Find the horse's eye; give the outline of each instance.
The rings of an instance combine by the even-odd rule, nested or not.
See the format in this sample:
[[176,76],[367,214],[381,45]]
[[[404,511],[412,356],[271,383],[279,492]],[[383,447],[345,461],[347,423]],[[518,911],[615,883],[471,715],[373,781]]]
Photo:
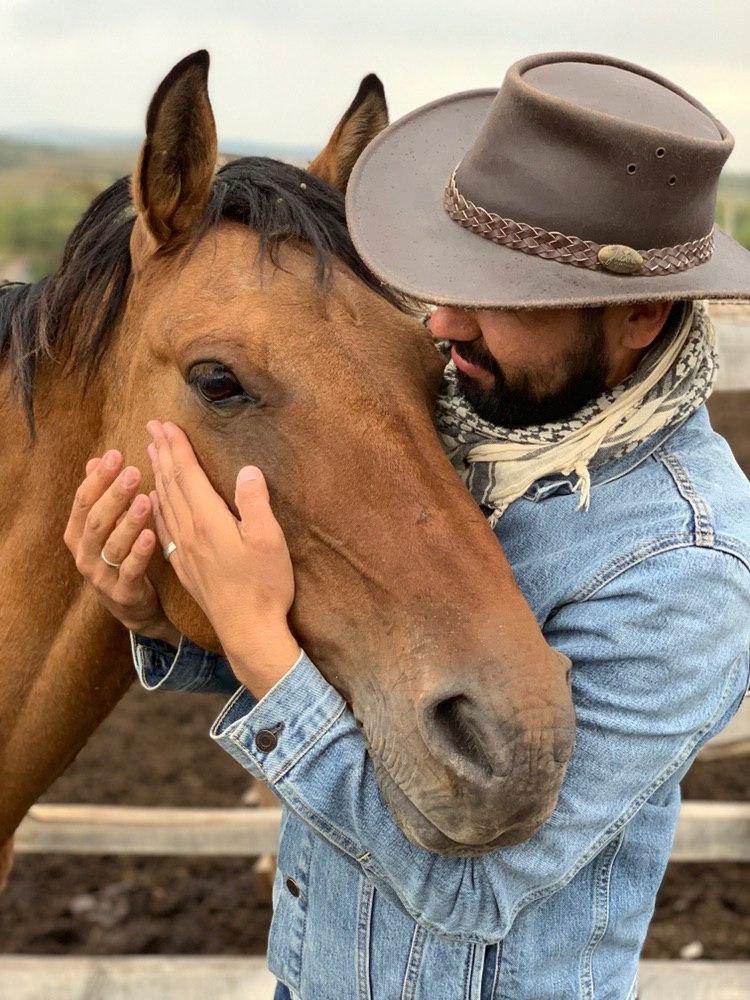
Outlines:
[[226,366],[218,362],[200,362],[191,368],[188,378],[189,384],[198,392],[205,402],[215,406],[244,402],[257,402],[256,398],[250,395],[243,387],[232,371]]

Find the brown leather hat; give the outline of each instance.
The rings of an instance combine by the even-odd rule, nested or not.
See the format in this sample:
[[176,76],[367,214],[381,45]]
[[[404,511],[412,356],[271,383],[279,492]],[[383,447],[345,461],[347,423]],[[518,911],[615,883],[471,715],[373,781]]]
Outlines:
[[481,90],[451,95],[412,112],[383,131],[363,152],[349,180],[346,203],[351,236],[364,261],[386,284],[417,298],[436,303],[489,308],[574,307],[648,300],[750,298],[750,253],[713,225],[719,174],[734,145],[731,134],[705,107],[674,84],[642,67],[604,56],[584,53],[549,53],[526,58],[510,67],[500,90]]

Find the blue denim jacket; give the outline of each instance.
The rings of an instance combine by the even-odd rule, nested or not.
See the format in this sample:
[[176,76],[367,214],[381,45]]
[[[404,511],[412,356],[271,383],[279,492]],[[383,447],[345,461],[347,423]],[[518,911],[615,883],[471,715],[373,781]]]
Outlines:
[[[668,858],[679,808],[679,782],[702,745],[729,721],[747,689],[750,654],[750,486],[702,408],[678,429],[661,431],[623,459],[594,469],[590,510],[578,511],[570,480],[556,476],[537,483],[507,510],[496,529],[519,583],[550,644],[572,658],[577,743],[554,814],[528,842],[471,859],[437,856],[410,843],[392,819],[377,786],[362,736],[347,705],[305,654],[259,703],[237,683],[226,661],[183,641],[179,650],[134,636],[136,669],[146,688],[236,692],[213,726],[211,736],[251,774],[270,783],[284,804],[268,961],[271,970],[301,1000],[564,1000],[572,998],[622,999],[634,997],[638,958]],[[271,750],[259,750],[253,738],[260,729],[274,729],[278,740]]]

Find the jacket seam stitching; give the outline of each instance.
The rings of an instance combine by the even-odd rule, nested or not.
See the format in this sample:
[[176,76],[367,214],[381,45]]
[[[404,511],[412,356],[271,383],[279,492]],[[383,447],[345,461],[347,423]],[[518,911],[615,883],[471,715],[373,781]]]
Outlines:
[[658,539],[652,540],[612,560],[598,571],[588,583],[574,592],[569,599],[570,603],[584,602],[594,596],[598,591],[624,572],[648,558],[673,549],[689,547],[693,545],[693,535],[685,532],[675,532]]
[[[661,538],[652,540],[614,559],[599,570],[591,580],[572,594],[564,603],[582,603],[588,600],[625,571],[652,557],[681,548],[698,548],[691,532],[673,532]],[[714,535],[711,545],[701,547],[714,551],[723,553],[738,559],[750,572],[750,559],[740,546],[735,545],[732,539]]]
[[425,929],[415,922],[407,963],[401,996],[401,1000],[414,1000],[419,973],[421,966],[421,960],[426,934]]
[[496,943],[495,967],[492,984],[490,1000],[496,1000],[498,993],[498,989],[500,985],[500,975],[503,947],[503,940]]
[[676,454],[660,446],[655,453],[670,474],[679,493],[690,506],[693,514],[695,538],[695,544],[702,547],[707,547],[713,545],[714,533],[709,506],[696,489],[687,471]]
[[609,911],[611,878],[613,867],[623,841],[624,833],[622,832],[602,851],[596,875],[596,888],[594,902],[594,920],[590,935],[582,952],[579,964],[579,974],[581,978],[581,988],[583,1000],[594,1000],[593,958],[597,948],[603,937],[609,922]]
[[300,947],[298,951],[295,987],[301,990],[307,940],[307,923],[309,896],[310,874],[312,867],[313,854],[316,849],[316,843],[313,837],[308,839],[309,849],[306,853],[306,862],[304,868],[300,865],[300,870],[304,870],[305,878],[300,880],[304,883],[304,891],[301,902],[301,918]]
[[464,1000],[473,1000],[472,995],[472,984],[474,977],[474,971],[476,963],[476,951],[477,945],[473,943],[468,946],[466,958],[464,965],[464,979],[463,994]]
[[[321,836],[329,840],[336,846],[355,859],[362,856],[361,852],[347,834],[334,823],[330,822],[308,806],[306,802],[298,796],[292,787],[285,787],[284,795],[293,811],[308,822],[311,827]],[[406,909],[413,918],[415,916],[407,906]],[[367,872],[367,867],[362,864],[363,871]]]
[[358,945],[356,957],[358,993],[360,1000],[371,1000],[369,951],[370,947],[371,925],[374,896],[374,887],[361,873],[360,896],[357,919],[357,933]]

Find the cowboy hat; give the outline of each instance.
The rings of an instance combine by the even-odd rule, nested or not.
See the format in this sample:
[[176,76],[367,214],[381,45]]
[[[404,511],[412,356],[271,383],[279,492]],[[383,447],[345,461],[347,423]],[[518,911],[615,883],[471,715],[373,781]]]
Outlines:
[[500,90],[477,90],[451,95],[417,109],[386,128],[368,145],[353,169],[346,195],[347,219],[354,244],[366,264],[387,285],[424,302],[479,308],[581,307],[653,300],[750,298],[750,253],[714,225],[718,176],[735,143],[730,133],[703,105],[667,79],[632,63],[589,53],[551,53],[527,57],[510,67]]

